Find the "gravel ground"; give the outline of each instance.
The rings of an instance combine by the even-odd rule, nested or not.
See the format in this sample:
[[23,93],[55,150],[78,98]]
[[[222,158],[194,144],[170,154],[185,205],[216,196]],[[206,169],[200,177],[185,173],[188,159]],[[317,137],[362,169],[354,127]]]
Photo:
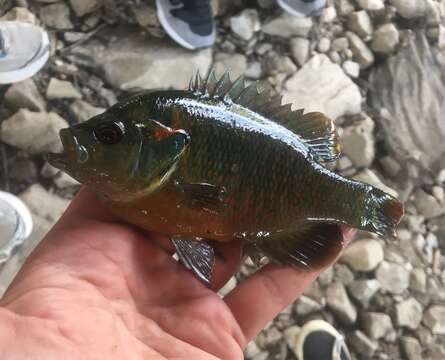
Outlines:
[[[258,80],[261,86],[283,94],[284,100],[309,110],[323,111],[339,124],[345,155],[334,166],[339,173],[371,183],[396,195],[406,202],[406,215],[400,227],[398,239],[380,239],[361,232],[336,265],[324,272],[306,294],[280,314],[248,347],[245,355],[247,359],[294,359],[295,338],[301,326],[310,319],[321,318],[327,320],[343,333],[356,359],[445,359],[445,247],[445,77],[445,0],[331,0],[318,17],[299,19],[283,14],[272,0],[242,1],[212,1],[218,24],[218,38],[215,48],[196,52],[184,51],[167,38],[160,27],[152,1],[93,0],[47,1],[0,1],[0,19],[18,19],[40,24],[50,32],[53,55],[45,68],[32,79],[0,89],[0,119],[2,126],[0,149],[0,188],[17,194],[31,207],[36,225],[33,236],[0,270],[0,292],[4,290],[24,259],[61,214],[79,187],[78,183],[45,163],[43,153],[59,148],[57,132],[60,128],[86,120],[134,91],[145,88],[183,88],[197,68],[205,73],[212,64],[218,73],[229,69],[232,77],[243,74],[251,81]],[[247,263],[222,291],[227,292],[255,270]]]

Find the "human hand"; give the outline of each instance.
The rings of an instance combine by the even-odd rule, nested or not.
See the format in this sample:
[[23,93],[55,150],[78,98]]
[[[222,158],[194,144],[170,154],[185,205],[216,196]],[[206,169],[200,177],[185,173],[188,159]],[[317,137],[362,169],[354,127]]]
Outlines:
[[[107,212],[92,193],[83,189],[76,197],[64,215],[29,258],[0,302],[0,359],[7,359],[135,359],[243,359],[243,350],[249,341],[284,308],[296,299],[320,273],[308,272],[272,265],[268,265],[240,284],[222,300],[216,293],[237,270],[241,260],[240,243],[218,244],[216,252],[222,255],[217,257],[211,287],[207,287],[171,257],[174,251],[168,239],[147,233],[123,223]],[[353,237],[354,231],[348,229],[344,231],[345,243]]]

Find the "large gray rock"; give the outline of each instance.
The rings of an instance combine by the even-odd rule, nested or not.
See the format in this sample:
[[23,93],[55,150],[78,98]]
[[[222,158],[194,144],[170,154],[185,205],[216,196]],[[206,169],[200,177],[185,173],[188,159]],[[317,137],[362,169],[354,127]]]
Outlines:
[[445,335],[445,306],[435,305],[428,308],[423,317],[423,322],[434,334],[441,335]]
[[20,199],[26,204],[32,213],[32,214],[49,222],[53,223],[57,221],[68,206],[69,201],[51,193],[46,190],[39,184],[34,184],[19,195]]
[[362,9],[370,11],[375,11],[384,9],[384,1],[382,0],[357,0],[357,2]]
[[380,283],[382,289],[389,292],[393,294],[401,294],[408,288],[409,284],[410,275],[408,270],[402,265],[383,261],[378,268],[376,272],[376,278]]
[[71,82],[63,80],[60,80],[56,78],[51,78],[47,89],[46,94],[48,99],[58,99],[67,98],[78,99],[82,98],[82,94],[77,90]]
[[292,103],[295,109],[299,108],[303,108],[307,111],[319,111],[334,119],[346,115],[352,115],[360,112],[362,99],[359,88],[352,81],[343,71],[339,65],[333,63],[325,54],[320,54],[313,57],[293,76],[285,83],[284,102]]
[[309,56],[310,50],[310,42],[308,39],[300,37],[296,37],[292,39],[291,39],[289,45],[290,43],[290,48],[291,54],[294,59],[299,66],[302,66],[307,60]]
[[391,23],[389,23],[380,26],[374,33],[372,42],[371,47],[374,51],[386,54],[393,52],[399,43],[399,32],[395,25]]
[[358,353],[364,358],[368,358],[372,357],[375,352],[378,348],[378,343],[368,338],[364,333],[359,330],[355,330],[348,338],[348,341],[356,351]]
[[396,8],[398,13],[403,17],[409,19],[421,17],[425,15],[426,9],[426,1],[420,0],[390,0],[389,2]]
[[366,307],[369,303],[373,296],[377,293],[381,286],[379,282],[375,279],[362,279],[358,280],[355,280],[348,285],[348,289],[352,297]]
[[350,300],[347,294],[343,284],[339,282],[335,282],[327,287],[326,293],[327,305],[330,309],[340,320],[346,324],[350,325],[356,322],[357,316],[357,311],[355,307]]
[[149,37],[136,28],[123,26],[116,29],[101,32],[102,37],[108,40],[106,44],[93,39],[84,46],[73,49],[72,55],[80,57],[104,73],[106,78],[111,85],[122,90],[139,89],[170,88],[185,89],[198,69],[202,76],[207,73],[212,61],[212,54],[211,49],[192,51],[186,50],[169,41]]
[[371,36],[373,32],[373,27],[372,22],[367,12],[363,10],[355,12],[353,12],[349,17],[348,25],[349,29],[350,29],[361,37],[365,39]]
[[346,35],[349,41],[351,51],[352,51],[355,60],[359,63],[361,68],[365,69],[369,67],[373,64],[375,59],[373,54],[366,44],[358,35],[350,31],[346,31]]
[[67,122],[57,114],[53,112],[48,113],[44,112],[32,112],[26,109],[21,109],[9,118],[3,121],[2,125],[1,140],[9,145],[17,147],[32,154],[40,154],[50,152],[57,152],[62,150],[62,146],[58,135],[60,130],[68,126]]
[[401,302],[396,305],[396,319],[398,326],[403,327],[414,330],[419,326],[422,319],[422,314],[423,310],[421,305],[415,298],[411,297]]
[[353,242],[347,247],[341,256],[340,261],[345,263],[349,265],[353,270],[358,271],[364,271],[366,272],[374,270],[383,260],[384,256],[383,249],[379,241],[372,239],[364,239]]
[[295,305],[295,309],[296,313],[300,316],[305,316],[314,312],[319,311],[322,307],[319,303],[306,296],[302,295],[303,296],[300,296]]
[[77,122],[83,122],[105,111],[105,109],[100,107],[96,107],[82,100],[76,99],[69,107],[69,108],[71,115],[75,118]]
[[371,90],[369,94],[372,106],[377,109],[385,109],[377,119],[382,127],[387,148],[399,163],[417,167],[421,175],[426,174],[425,168],[435,170],[444,159],[445,148],[436,145],[445,143],[445,78],[444,65],[437,61],[437,55],[424,36],[419,33],[409,38],[408,46],[399,51],[396,55],[389,58],[384,65],[377,67],[372,73],[370,78]]
[[66,30],[71,29],[74,27],[70,19],[70,11],[68,6],[64,3],[54,3],[56,4],[51,4],[40,8],[39,17],[42,22],[50,28],[54,28],[60,30]]
[[406,336],[401,339],[401,343],[403,351],[408,360],[418,360],[422,358],[422,348],[419,342],[416,338]]
[[102,1],[100,0],[70,0],[70,3],[72,8],[77,16],[80,17],[87,14],[92,12],[97,9],[102,5]]
[[240,76],[244,74],[247,68],[247,60],[245,55],[241,54],[219,53],[215,55],[214,61],[213,68],[218,78],[227,71],[228,71],[231,78],[233,80]]
[[5,94],[4,100],[9,107],[15,110],[22,108],[27,108],[34,111],[44,111],[46,106],[45,100],[43,98],[40,94],[33,80],[32,79],[28,79],[23,81],[16,83],[9,87]]
[[244,40],[248,41],[253,37],[256,32],[260,30],[261,26],[259,19],[258,12],[254,9],[246,9],[237,15],[230,18],[230,27],[233,33],[234,33],[239,37]]
[[313,23],[311,17],[296,17],[286,13],[284,13],[278,17],[273,19],[262,26],[261,30],[266,34],[280,37],[289,38],[295,36],[307,37],[312,29]]
[[425,218],[429,219],[441,216],[441,215],[445,214],[445,203],[440,201],[433,196],[427,193],[421,189],[417,189],[414,194],[414,202],[417,209]]
[[357,167],[366,167],[370,166],[374,159],[375,153],[375,143],[373,133],[374,127],[374,123],[371,118],[368,117],[355,126],[346,127],[342,135],[343,152],[353,163]]
[[364,314],[361,319],[362,326],[366,334],[373,339],[378,339],[383,337],[390,332],[393,331],[393,325],[391,319],[388,314],[374,312],[370,312]]

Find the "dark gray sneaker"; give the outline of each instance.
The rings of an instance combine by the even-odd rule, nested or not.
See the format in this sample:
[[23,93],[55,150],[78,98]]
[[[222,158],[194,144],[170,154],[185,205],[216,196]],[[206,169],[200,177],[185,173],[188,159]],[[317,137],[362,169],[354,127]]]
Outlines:
[[213,46],[215,40],[215,28],[210,4],[210,0],[156,0],[159,20],[164,29],[171,38],[184,47],[191,50]]
[[297,343],[296,344],[297,356],[299,360],[350,360],[352,359],[344,340],[343,336],[339,333],[328,323],[322,320],[312,320],[304,325],[298,335]]
[[323,8],[326,4],[326,0],[277,0],[279,6],[284,10],[294,16],[303,17],[310,16],[315,14]]

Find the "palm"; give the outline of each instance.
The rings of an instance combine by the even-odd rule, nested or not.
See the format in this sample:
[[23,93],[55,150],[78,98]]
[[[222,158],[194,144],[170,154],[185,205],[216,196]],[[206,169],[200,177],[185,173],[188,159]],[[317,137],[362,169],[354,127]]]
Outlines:
[[[292,301],[315,277],[315,273],[298,274],[295,270],[271,267],[262,271],[238,287],[223,300],[213,291],[220,288],[237,269],[240,259],[240,249],[238,244],[220,246],[218,251],[222,256],[217,260],[214,279],[210,290],[172,258],[168,242],[154,235],[147,234],[118,222],[104,210],[91,194],[83,192],[56,226],[33,254],[17,277],[0,304],[19,321],[17,327],[26,326],[28,339],[34,346],[33,354],[36,359],[60,358],[62,354],[67,358],[150,359],[174,358],[179,359],[242,359],[242,351],[248,341],[282,308]],[[49,356],[47,351],[51,345],[54,356]],[[26,339],[19,347],[26,346]],[[279,281],[284,276],[288,279]]]

